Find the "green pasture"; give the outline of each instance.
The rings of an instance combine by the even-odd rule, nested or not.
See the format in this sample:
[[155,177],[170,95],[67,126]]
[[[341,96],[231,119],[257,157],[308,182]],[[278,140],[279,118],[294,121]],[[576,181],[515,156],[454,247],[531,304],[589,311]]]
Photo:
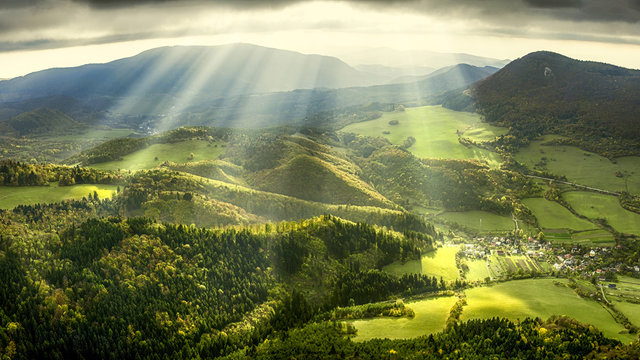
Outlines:
[[[146,148],[124,156],[122,160],[113,161],[91,165],[92,167],[100,169],[111,170],[123,169],[128,170],[150,169],[159,165],[164,161],[169,161],[177,163],[184,163],[205,160],[213,160],[217,159],[224,149],[220,144],[213,143],[203,140],[189,140],[184,142],[161,144],[153,144]],[[193,152],[193,157],[190,156]]]
[[579,218],[561,205],[556,202],[550,201],[543,198],[529,198],[523,200],[523,203],[531,210],[538,221],[540,226],[544,229],[560,229],[583,230],[595,229],[597,226],[586,220]]
[[484,281],[485,278],[490,276],[489,272],[487,268],[487,264],[486,260],[479,260],[476,259],[472,260],[465,260],[469,270],[466,275],[466,279],[470,281]]
[[450,308],[454,305],[458,298],[454,296],[434,298],[405,303],[415,311],[415,318],[391,318],[387,317],[383,318],[366,319],[352,321],[357,331],[357,335],[352,339],[355,341],[366,341],[375,338],[406,339],[439,332],[445,328],[446,322]]
[[20,187],[0,186],[0,209],[11,209],[19,205],[31,205],[39,203],[52,203],[70,199],[80,199],[90,194],[93,195],[94,191],[98,193],[100,199],[109,198],[116,192],[117,186],[113,185],[100,185],[84,184],[59,187],[57,183],[53,183],[49,186],[26,186]]
[[[531,168],[546,170],[558,175],[565,175],[569,181],[597,188],[613,191],[628,191],[634,194],[640,194],[640,157],[626,157],[618,158],[612,161],[597,154],[582,150],[572,146],[552,146],[542,145],[547,141],[553,139],[553,136],[546,136],[539,140],[534,141],[529,145],[523,148],[515,155],[515,159]],[[536,164],[542,165],[543,162],[547,164],[542,167],[536,167]],[[617,172],[624,177],[615,176]]]
[[592,219],[599,218],[604,218],[616,230],[623,233],[630,233],[640,235],[640,215],[629,211],[620,206],[618,198],[614,196],[591,192],[575,191],[571,191],[562,194],[563,198],[579,213]]
[[571,238],[572,242],[585,245],[591,244],[595,246],[604,246],[615,245],[615,240],[613,235],[607,231],[602,229],[598,229],[594,230],[590,230],[572,233]]
[[460,276],[455,261],[455,255],[459,250],[459,246],[445,246],[423,255],[420,260],[414,260],[410,261],[393,263],[384,267],[383,270],[395,275],[400,276],[404,274],[423,274],[439,278],[441,277],[447,281],[455,281]]
[[462,320],[490,318],[497,316],[504,317],[514,320],[530,317],[538,317],[545,319],[553,315],[566,315],[584,323],[588,323],[595,326],[607,336],[626,342],[632,341],[636,336],[618,333],[624,329],[601,305],[594,301],[581,298],[574,293],[570,288],[562,285],[558,286],[554,282],[568,283],[563,279],[527,279],[494,284],[491,286],[474,288],[466,291],[468,305],[463,309]]
[[[408,136],[413,136],[416,140],[415,144],[408,149],[417,156],[423,158],[438,158],[475,159],[487,161],[493,167],[497,166],[501,160],[498,154],[472,146],[467,147],[459,143],[457,134],[476,140],[489,140],[506,133],[506,129],[495,127],[481,121],[480,116],[472,113],[455,111],[436,106],[423,106],[425,107],[409,108],[402,112],[385,113],[378,119],[347,125],[342,131],[355,133],[375,137],[382,136],[388,139],[392,143],[398,145],[402,144]],[[395,120],[399,122],[396,126],[388,123]]]
[[614,302],[614,307],[625,315],[633,325],[640,327],[640,304],[636,304],[624,301],[619,302]]
[[489,256],[488,269],[485,261],[485,270],[487,268],[492,279],[500,278],[507,275],[533,273],[531,272],[543,273],[549,271],[548,266],[545,266],[534,259],[530,258],[527,256],[518,254],[504,255],[499,255],[495,253]]
[[[618,282],[614,284],[616,284],[616,289],[607,289],[607,294],[611,293],[615,296],[626,299],[634,301],[640,301],[640,279],[638,279],[626,276],[618,276]],[[638,320],[640,321],[640,317]]]
[[456,212],[445,212],[437,216],[438,217],[461,225],[467,228],[483,233],[499,231],[509,231],[514,230],[515,226],[513,220],[508,216],[503,216],[480,210],[472,210],[474,211]]

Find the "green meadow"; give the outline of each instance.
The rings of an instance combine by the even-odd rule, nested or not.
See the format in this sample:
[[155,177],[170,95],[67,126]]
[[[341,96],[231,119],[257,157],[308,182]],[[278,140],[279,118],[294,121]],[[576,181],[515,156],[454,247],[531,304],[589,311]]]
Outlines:
[[352,321],[357,331],[357,335],[352,339],[355,341],[364,341],[376,338],[403,339],[411,338],[438,332],[444,329],[450,308],[455,304],[458,298],[454,296],[433,298],[412,302],[406,303],[407,306],[414,310],[416,316],[412,318],[379,318],[358,320]]
[[159,165],[164,161],[170,161],[176,163],[184,163],[205,160],[213,160],[217,159],[224,149],[218,142],[213,144],[204,140],[189,140],[184,142],[151,145],[146,148],[124,156],[122,160],[113,161],[91,165],[92,167],[107,170],[115,170],[120,169],[129,170],[150,169]]
[[[626,157],[618,158],[612,161],[597,154],[582,150],[574,146],[542,145],[547,141],[552,140],[554,136],[546,136],[539,140],[534,141],[528,146],[523,148],[515,155],[515,159],[531,168],[545,169],[555,174],[566,176],[569,181],[611,191],[624,191],[628,188],[629,193],[640,194],[640,161],[640,157]],[[536,163],[541,165],[545,163],[545,167],[536,167]],[[616,172],[626,176],[620,177],[616,176]]]
[[579,213],[592,219],[599,218],[604,218],[616,230],[623,233],[630,233],[640,235],[640,215],[629,211],[621,207],[617,197],[598,193],[578,191],[571,191],[562,194],[563,198]]
[[[564,315],[574,318],[580,322],[592,324],[602,331],[606,336],[629,342],[635,339],[634,335],[618,333],[625,329],[614,320],[612,316],[597,302],[581,298],[575,294],[573,290],[563,285],[568,282],[563,279],[527,279],[494,284],[490,286],[473,288],[466,291],[468,305],[464,307],[462,314],[462,320],[490,318],[497,316],[504,317],[514,320],[530,317],[538,317],[545,319],[553,315]],[[557,285],[553,283],[558,281],[562,285]]]
[[97,192],[100,199],[109,198],[116,192],[117,186],[113,185],[98,185],[86,184],[58,187],[57,183],[53,183],[49,186],[28,186],[18,187],[0,186],[0,209],[11,209],[18,205],[31,205],[39,203],[52,203],[70,199],[79,199]]
[[[422,107],[409,108],[401,112],[384,113],[380,118],[373,120],[347,125],[342,131],[355,133],[374,137],[381,136],[387,138],[392,144],[401,145],[407,137],[412,136],[417,140],[408,150],[419,157],[430,158],[477,159],[486,161],[493,167],[497,166],[501,161],[498,154],[472,146],[467,147],[459,143],[457,134],[478,141],[489,140],[506,133],[506,129],[492,126],[481,121],[480,115],[471,113],[454,111],[437,106],[426,106]],[[397,125],[391,125],[390,121],[398,121]]]
[[470,281],[484,281],[486,277],[490,277],[489,270],[488,272],[487,264],[486,260],[479,260],[475,259],[473,260],[467,260],[466,263],[469,269],[466,275],[466,279]]
[[467,228],[475,230],[483,233],[497,231],[509,231],[514,230],[515,225],[511,217],[503,216],[480,210],[472,210],[474,211],[456,212],[445,212],[438,215],[438,217],[461,225]]
[[396,262],[384,267],[383,270],[395,275],[411,274],[413,273],[434,276],[438,278],[442,277],[445,281],[455,281],[460,276],[455,261],[455,254],[461,249],[457,246],[445,246],[423,255],[420,260],[414,260],[403,262]]
[[541,198],[529,198],[523,200],[523,203],[531,210],[538,221],[540,226],[544,229],[560,229],[583,230],[595,229],[597,226],[590,222],[580,218],[575,215],[558,203]]

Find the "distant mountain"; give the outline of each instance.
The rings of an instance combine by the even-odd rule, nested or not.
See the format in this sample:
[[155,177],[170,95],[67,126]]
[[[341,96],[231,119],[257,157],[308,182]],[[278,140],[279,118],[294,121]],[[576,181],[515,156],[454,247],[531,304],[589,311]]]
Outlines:
[[390,83],[406,82],[402,78],[409,77],[423,77],[438,69],[426,66],[396,67],[374,64],[370,64],[368,65],[359,65],[355,66],[356,69],[365,72],[388,78]]
[[[408,78],[403,83],[387,84],[390,76],[382,74],[379,67],[368,68],[368,72],[356,70],[336,58],[298,53],[243,44],[210,47],[169,47],[150,50],[133,57],[102,64],[94,64],[71,68],[46,70],[22,77],[0,82],[0,122],[37,109],[47,109],[61,112],[81,123],[126,126],[149,132],[169,129],[185,125],[200,125],[234,127],[265,127],[289,124],[325,127],[335,127],[335,110],[357,112],[362,107],[369,107],[369,112],[384,109],[384,105],[368,106],[373,103],[417,105],[435,102],[437,97],[450,90],[467,87],[472,83],[492,74],[497,68],[461,64],[434,71],[427,75]],[[378,74],[370,73],[377,68]],[[359,120],[350,116],[351,121]]]
[[179,96],[183,97],[205,95],[210,98],[255,93],[261,93],[325,87],[332,88],[378,84],[385,81],[371,74],[358,71],[336,58],[318,55],[310,55],[246,44],[235,44],[210,47],[191,46],[185,47],[166,47],[149,50],[136,56],[103,64],[91,64],[73,68],[51,69],[0,82],[0,100],[13,101],[56,95],[64,95],[85,99],[105,96],[112,97],[123,97],[159,95]]
[[495,73],[498,69],[494,67],[478,67],[466,64],[460,64],[442,69],[420,78],[417,81],[402,83],[372,86],[362,89],[361,92],[368,95],[372,100],[384,102],[396,102],[417,101],[430,99],[439,94],[452,90],[462,88],[487,77]]
[[[602,63],[575,60],[555,53],[542,51],[529,54],[512,62],[493,75],[473,85],[467,93],[473,97],[477,111],[485,116],[487,121],[512,128],[522,136],[529,137],[544,133],[558,133],[577,139],[589,138],[591,142],[603,142],[601,146],[606,147],[610,137],[640,141],[640,71],[627,69]],[[603,147],[600,152],[607,151]]]
[[[262,127],[291,124],[319,127],[339,127],[347,125],[344,121],[358,121],[352,114],[364,112],[372,112],[386,108],[380,104],[398,104],[413,105],[432,104],[438,102],[441,95],[450,90],[463,88],[494,73],[496,69],[491,67],[483,68],[462,64],[429,75],[418,82],[335,89],[296,90],[289,92],[266,94],[259,96],[242,96],[206,103],[186,109],[190,115],[189,120],[183,117],[167,118],[163,120],[165,124],[171,123],[163,129],[184,125],[186,120],[191,125],[200,125],[234,127]],[[341,118],[340,114],[344,115],[348,120]]]
[[427,68],[438,69],[462,63],[480,67],[489,66],[500,68],[509,63],[511,60],[490,58],[463,53],[444,53],[431,51],[417,50],[399,50],[387,48],[370,48],[372,49],[358,50],[344,56],[344,59],[351,64],[362,64],[355,67],[364,70],[363,66],[372,66],[367,64],[373,64],[371,59],[375,59],[375,65],[404,69],[414,69]]

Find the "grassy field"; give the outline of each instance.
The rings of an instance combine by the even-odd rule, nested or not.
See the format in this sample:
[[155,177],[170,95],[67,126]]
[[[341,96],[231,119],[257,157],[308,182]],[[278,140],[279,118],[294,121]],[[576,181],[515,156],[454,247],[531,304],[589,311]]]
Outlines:
[[594,230],[589,230],[580,232],[576,232],[571,235],[571,239],[573,243],[584,244],[590,244],[598,246],[606,246],[615,245],[615,240],[613,235],[605,230],[599,229]]
[[95,190],[100,198],[110,198],[115,192],[118,186],[112,185],[95,185],[85,184],[70,186],[58,187],[57,183],[53,183],[49,186],[34,186],[16,187],[0,186],[0,209],[11,209],[18,205],[31,205],[39,203],[51,203],[69,199],[80,199],[85,196],[93,194]]
[[458,298],[454,296],[443,297],[427,299],[414,302],[409,302],[405,304],[415,311],[415,316],[413,319],[405,318],[382,318],[358,320],[352,321],[357,330],[357,335],[352,339],[355,341],[364,341],[376,338],[405,339],[438,332],[444,329],[450,308],[454,305]]
[[619,302],[615,302],[614,307],[625,315],[634,326],[640,326],[640,304],[636,304],[624,301]]
[[539,274],[549,271],[549,267],[542,264],[536,260],[524,255],[515,254],[507,255],[499,255],[495,253],[489,256],[489,267],[484,266],[488,271],[489,275],[493,280],[498,279],[504,276],[520,273],[526,274],[527,273],[537,272]]
[[484,281],[485,278],[490,276],[487,268],[487,264],[485,260],[467,260],[466,264],[470,268],[466,275],[466,279],[470,281]]
[[[426,107],[408,108],[403,112],[384,113],[382,117],[374,120],[352,124],[341,130],[345,132],[351,132],[369,136],[384,136],[394,144],[401,144],[409,136],[415,137],[416,143],[408,149],[418,157],[441,158],[470,159],[486,160],[492,167],[500,163],[500,157],[495,153],[475,147],[466,147],[459,143],[457,134],[477,140],[488,140],[506,133],[506,129],[495,127],[482,122],[479,115],[465,112],[459,112],[445,109],[440,106],[424,106]],[[398,120],[398,125],[390,125],[389,121]]]
[[457,212],[446,212],[439,215],[437,217],[453,222],[457,223],[467,228],[475,230],[482,233],[500,231],[510,231],[514,229],[514,222],[509,216],[502,216],[487,212],[486,211],[474,210],[475,211]]
[[544,231],[545,239],[555,243],[565,243],[580,244],[586,246],[608,246],[615,245],[615,240],[613,235],[607,231],[602,229],[586,230],[584,231],[574,232],[564,229],[545,229]]
[[[211,145],[208,141],[200,140],[190,140],[182,142],[167,144],[154,144],[146,148],[125,156],[120,161],[113,161],[91,165],[95,168],[109,170],[123,169],[128,170],[150,169],[157,166],[164,161],[169,161],[177,163],[185,163],[193,161],[208,160],[213,160],[217,159],[224,149],[220,144],[215,144]],[[189,157],[192,152],[194,157]],[[155,160],[156,156],[158,160]]]
[[565,284],[567,280],[545,279],[528,279],[495,284],[489,287],[478,287],[466,291],[468,305],[463,309],[462,320],[485,318],[491,318],[497,316],[506,317],[513,320],[529,317],[539,317],[545,319],[553,315],[565,315],[595,326],[607,336],[626,342],[632,341],[636,336],[625,334],[619,334],[624,328],[614,320],[612,316],[597,302],[580,298],[568,287],[555,285],[553,281],[560,281]]
[[[528,146],[520,150],[515,156],[516,160],[532,168],[541,162],[546,162],[546,169],[554,174],[565,175],[569,181],[598,188],[614,191],[624,191],[628,187],[629,192],[640,195],[640,157],[625,157],[616,159],[615,163],[604,157],[570,146],[546,146],[541,144],[554,137],[547,136],[539,140],[534,141]],[[615,176],[617,172],[630,174],[628,178]]]
[[[634,301],[640,301],[640,279],[624,276],[618,276],[618,280],[616,289],[607,289],[607,294],[611,294],[622,299],[626,299]],[[639,323],[640,322],[640,318],[638,318]]]
[[408,261],[404,263],[398,262],[393,263],[384,267],[384,270],[392,274],[399,275],[415,273],[438,277],[442,277],[445,281],[453,281],[459,278],[459,273],[455,261],[455,255],[459,250],[459,246],[444,246],[435,251],[424,254],[420,260]]
[[629,211],[621,207],[617,198],[613,196],[590,192],[573,191],[562,194],[563,198],[579,213],[591,218],[605,218],[611,226],[620,232],[640,235],[640,215]]
[[558,203],[541,198],[529,198],[522,201],[533,213],[536,217],[540,225],[544,229],[560,229],[583,230],[595,229],[597,226],[586,220],[580,218],[575,215]]

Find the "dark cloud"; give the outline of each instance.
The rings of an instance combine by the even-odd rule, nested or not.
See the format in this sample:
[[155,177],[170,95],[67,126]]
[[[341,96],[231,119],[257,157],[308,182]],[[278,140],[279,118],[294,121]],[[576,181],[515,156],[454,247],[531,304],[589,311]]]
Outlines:
[[[332,1],[342,1],[384,8],[405,7],[428,13],[435,11],[443,12],[452,11],[471,11],[496,20],[504,14],[530,12],[530,16],[535,18],[536,16],[576,20],[640,22],[640,0],[482,0],[386,0],[328,0]],[[304,2],[304,0],[0,0],[0,10],[33,7],[40,4],[46,4],[50,6],[72,2],[78,4],[88,5],[96,9],[106,9],[166,5],[220,6],[229,8],[250,9],[278,8],[296,3]]]
[[[277,9],[305,1],[301,0],[67,0],[0,0],[0,51],[31,49],[40,49],[176,36],[195,30],[182,21],[180,25],[170,27],[178,20],[188,19],[202,11],[221,8],[240,10]],[[567,39],[572,38],[585,41],[624,42],[634,43],[639,37],[636,24],[640,24],[640,0],[413,0],[327,0],[337,2],[345,2],[386,12],[391,11],[426,14],[454,20],[471,19],[480,26],[502,36],[512,36],[527,37],[526,33],[543,38]],[[314,24],[303,24],[308,28],[336,28],[342,24],[328,17]],[[532,28],[544,28],[545,34],[532,33]],[[57,38],[50,34],[58,32],[67,38]],[[257,24],[250,24],[256,32],[262,31]],[[218,28],[214,28],[208,34],[218,34]],[[270,27],[269,19],[264,19]],[[238,31],[229,26],[230,31]]]
[[535,8],[564,8],[579,7],[583,1],[577,0],[524,0],[525,3]]
[[40,3],[44,0],[3,0],[0,4],[0,9],[5,8],[9,9],[16,8],[20,8],[31,7],[37,4],[38,3]]
[[103,8],[132,7],[153,4],[178,4],[189,5],[206,4],[208,5],[246,9],[251,8],[270,8],[286,6],[293,3],[302,2],[302,0],[277,0],[273,1],[259,0],[71,0],[78,3],[84,3],[98,9]]

